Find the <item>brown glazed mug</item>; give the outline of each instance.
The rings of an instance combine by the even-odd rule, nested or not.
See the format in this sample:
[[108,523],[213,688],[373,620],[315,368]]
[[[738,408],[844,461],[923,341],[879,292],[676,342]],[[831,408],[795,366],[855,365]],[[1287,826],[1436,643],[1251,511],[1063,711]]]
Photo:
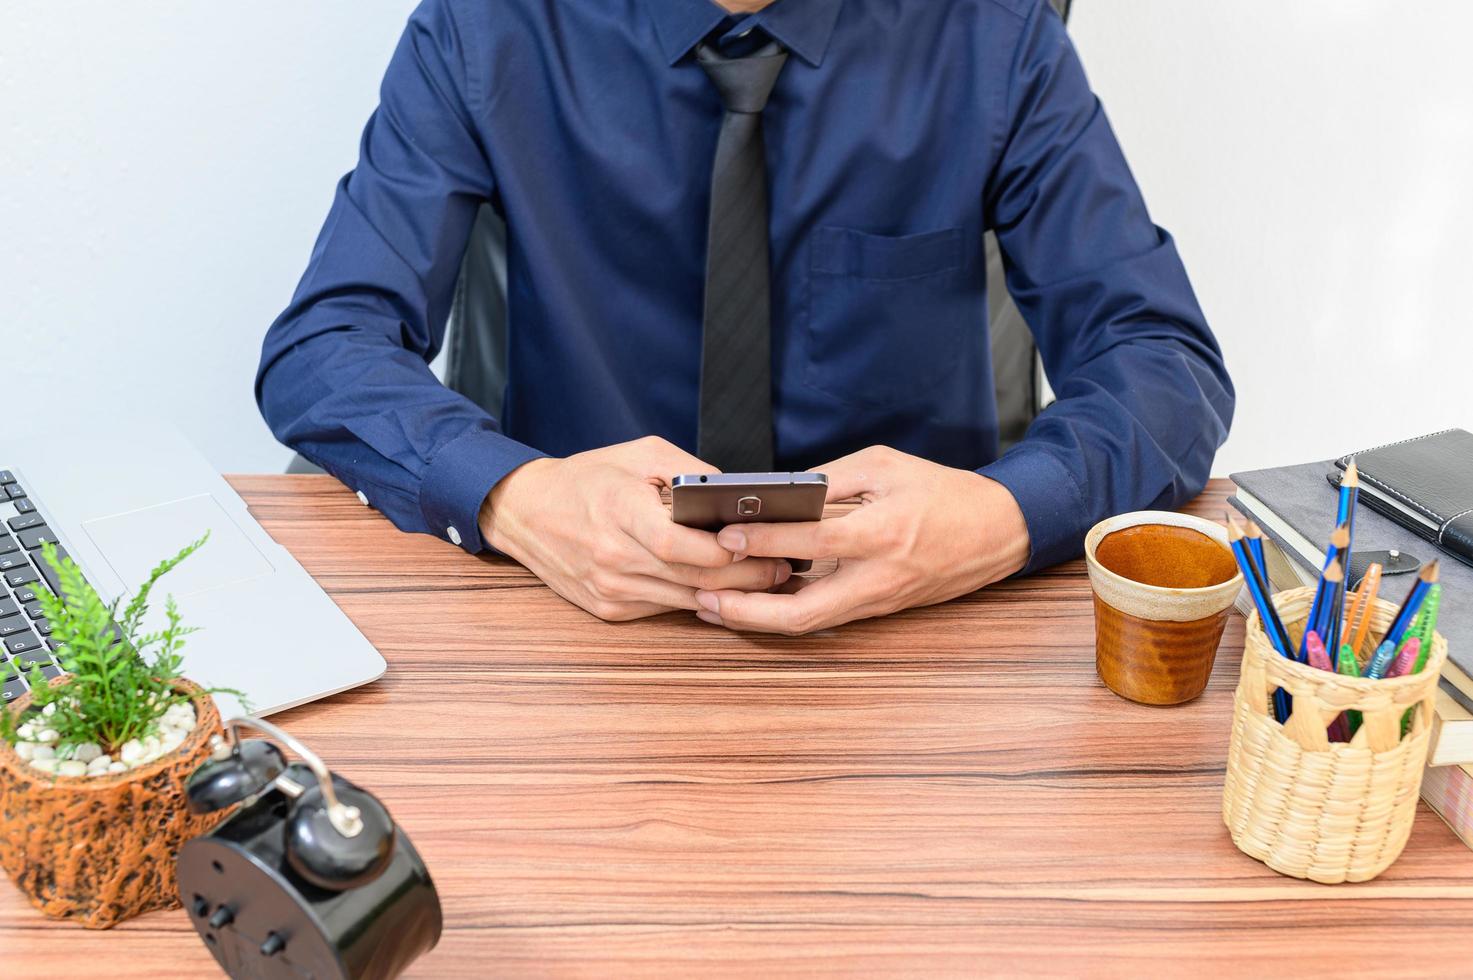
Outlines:
[[1172,706],[1199,697],[1207,683],[1230,608],[1244,583],[1222,527],[1207,520],[1171,512],[1141,511],[1111,517],[1095,525],[1085,537],[1085,553],[1094,600],[1097,672],[1106,685],[1119,696],[1144,704]]

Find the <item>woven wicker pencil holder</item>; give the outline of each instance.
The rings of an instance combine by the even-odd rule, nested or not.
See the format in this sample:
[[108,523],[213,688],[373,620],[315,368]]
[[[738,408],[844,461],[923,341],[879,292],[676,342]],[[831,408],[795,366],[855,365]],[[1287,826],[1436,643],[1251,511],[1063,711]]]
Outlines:
[[[1256,613],[1249,617],[1240,680],[1236,692],[1223,799],[1223,818],[1237,847],[1282,874],[1327,883],[1370,880],[1387,868],[1402,852],[1413,822],[1428,745],[1437,681],[1447,655],[1445,639],[1436,633],[1425,669],[1418,674],[1382,680],[1346,677],[1282,658],[1270,645]],[[1297,649],[1314,592],[1306,587],[1277,595],[1274,602]],[[1347,708],[1361,712],[1363,722],[1349,743],[1330,743],[1326,728]],[[1293,695],[1292,714],[1282,726],[1273,717],[1271,694],[1280,686]],[[1378,636],[1388,627],[1398,608],[1379,599],[1372,611],[1372,634]],[[1407,734],[1402,738],[1402,718],[1412,709]]]

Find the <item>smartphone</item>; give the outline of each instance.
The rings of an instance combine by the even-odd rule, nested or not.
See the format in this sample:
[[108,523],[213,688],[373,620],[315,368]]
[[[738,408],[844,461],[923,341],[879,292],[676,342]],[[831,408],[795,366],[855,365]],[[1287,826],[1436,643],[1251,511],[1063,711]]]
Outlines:
[[[676,476],[672,482],[672,519],[681,525],[704,530],[716,531],[730,524],[757,522],[808,522],[822,519],[828,484],[826,475],[816,473],[732,473]],[[795,573],[809,570],[812,561],[789,559]]]

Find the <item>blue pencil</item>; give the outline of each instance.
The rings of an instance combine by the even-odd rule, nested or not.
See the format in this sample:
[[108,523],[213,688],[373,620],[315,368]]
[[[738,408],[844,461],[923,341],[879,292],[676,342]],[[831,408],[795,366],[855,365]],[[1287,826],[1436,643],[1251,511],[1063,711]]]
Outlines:
[[1245,538],[1249,552],[1265,579],[1267,578],[1267,569],[1261,530],[1254,520],[1248,519],[1245,534]]
[[1348,464],[1341,482],[1336,521],[1337,528],[1343,526],[1347,532],[1343,553],[1345,574],[1341,585],[1337,588],[1332,609],[1330,649],[1339,649],[1344,619],[1345,597],[1349,584],[1354,533],[1355,512],[1358,500],[1359,478],[1357,465],[1353,457]]
[[[1326,640],[1335,639],[1338,643],[1338,635],[1332,637],[1330,627],[1337,588],[1332,588],[1324,574],[1337,560],[1348,545],[1350,530],[1342,523],[1336,529],[1331,537],[1322,574],[1317,585],[1306,626],[1306,631],[1313,630]],[[1308,656],[1307,648],[1302,642],[1297,660],[1307,664]]]
[[[1242,539],[1244,534],[1228,514],[1228,533],[1234,555],[1244,576],[1250,595],[1259,614],[1264,631],[1272,646],[1286,659],[1295,659],[1290,651],[1292,646],[1281,620],[1271,602],[1262,572],[1258,569]],[[1286,723],[1292,710],[1292,699],[1288,692],[1281,688],[1276,688],[1273,694],[1275,719],[1281,724]]]
[[1435,559],[1421,570],[1406,599],[1393,620],[1383,640],[1391,642],[1394,648],[1399,644],[1432,586],[1438,581],[1439,562]]
[[1323,593],[1324,600],[1319,611],[1319,620],[1311,626],[1322,638],[1328,635],[1332,628],[1335,598],[1344,584],[1345,574],[1341,556],[1337,554],[1322,573]]

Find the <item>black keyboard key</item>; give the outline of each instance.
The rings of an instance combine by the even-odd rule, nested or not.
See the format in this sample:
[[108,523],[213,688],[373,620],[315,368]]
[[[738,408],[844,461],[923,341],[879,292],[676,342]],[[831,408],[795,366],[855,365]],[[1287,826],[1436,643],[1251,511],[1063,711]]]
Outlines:
[[26,557],[25,553],[20,551],[16,551],[6,554],[0,554],[0,572],[2,572],[24,567],[29,564]]
[[20,608],[15,601],[5,598],[4,593],[0,591],[0,619],[16,614]]
[[13,589],[17,589],[21,587],[38,581],[41,577],[28,562],[26,567],[8,570],[2,573],[7,584]]
[[20,546],[14,539],[8,535],[0,534],[0,554],[8,554],[19,550]]
[[18,513],[23,514],[34,513],[35,507],[28,498],[22,497],[12,501]]
[[20,676],[13,674],[0,675],[0,704],[7,704],[17,699],[27,692],[27,686]]
[[7,470],[0,470],[0,485],[6,485],[16,482],[16,479],[11,471]]
[[26,492],[18,483],[13,483],[5,487],[6,492],[9,499],[15,499],[27,496]]
[[19,615],[13,615],[0,620],[0,639],[24,632],[29,629],[29,624],[25,618]]
[[54,652],[60,650],[63,646],[62,641],[52,638],[47,638],[46,643],[48,649]]
[[41,666],[42,677],[48,681],[60,676],[65,672],[56,663],[48,663]]
[[13,655],[12,663],[25,674],[29,674],[32,669],[39,667],[43,668],[54,663],[49,654],[44,649],[40,648]]
[[45,522],[42,516],[36,513],[21,515],[9,518],[8,524],[12,532],[17,532],[29,528],[44,525]]
[[[40,570],[41,579],[52,593],[59,596],[64,594],[57,571],[41,555],[35,555],[36,563]],[[56,551],[56,556],[58,564],[68,557],[64,549],[57,546]]]
[[[39,601],[34,601],[23,607],[26,614],[30,619],[35,620],[43,618],[44,614],[41,605]],[[0,615],[9,615],[4,613],[0,613]]]
[[16,601],[22,604],[28,604],[35,601],[38,595],[35,589],[32,585],[25,585],[16,589],[14,595]]
[[29,551],[40,549],[44,543],[58,544],[58,540],[49,527],[42,525],[21,531],[16,535],[22,547]]
[[28,629],[22,634],[11,636],[3,641],[5,648],[12,657],[38,650],[43,646],[40,639]]
[[51,633],[51,626],[48,619],[42,618],[35,621],[34,626],[35,630],[43,637],[48,637]]

